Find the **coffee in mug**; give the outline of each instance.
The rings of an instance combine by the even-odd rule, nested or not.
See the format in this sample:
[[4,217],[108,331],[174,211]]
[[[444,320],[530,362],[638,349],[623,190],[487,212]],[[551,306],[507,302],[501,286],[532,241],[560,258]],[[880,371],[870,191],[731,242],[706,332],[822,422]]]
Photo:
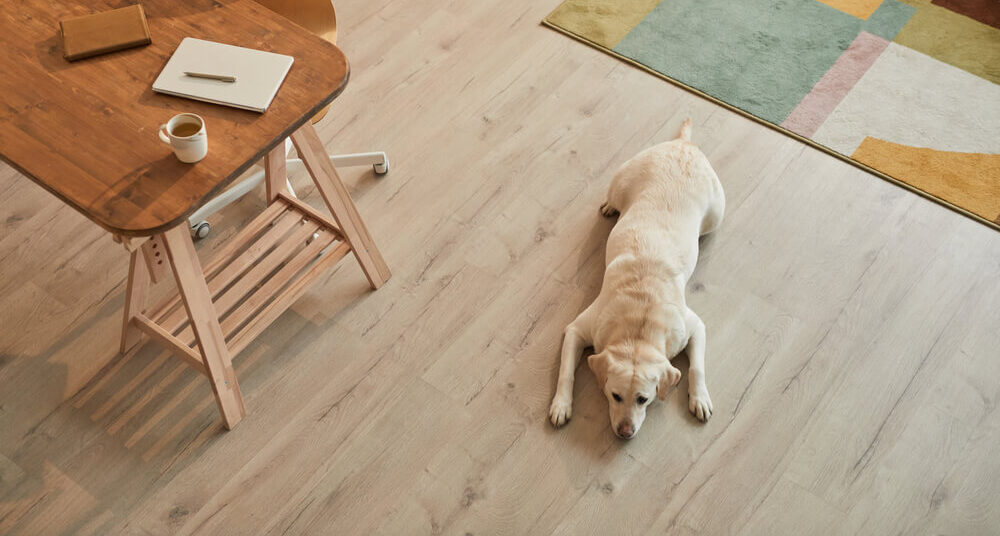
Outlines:
[[184,123],[179,125],[175,126],[171,132],[175,137],[188,137],[198,133],[201,127],[197,124],[193,123]]
[[186,113],[174,116],[166,123],[160,126],[158,133],[160,140],[172,147],[177,158],[181,161],[187,163],[198,162],[206,156],[208,148],[207,143],[207,133],[204,120],[196,114]]

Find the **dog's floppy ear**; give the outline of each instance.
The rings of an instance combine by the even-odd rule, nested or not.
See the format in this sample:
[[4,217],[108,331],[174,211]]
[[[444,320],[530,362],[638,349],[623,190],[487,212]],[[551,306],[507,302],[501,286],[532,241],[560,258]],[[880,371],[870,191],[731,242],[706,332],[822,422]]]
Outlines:
[[606,351],[601,353],[589,356],[588,361],[588,365],[596,377],[599,389],[603,391],[607,379],[610,362],[610,358]]
[[666,399],[669,388],[677,384],[681,377],[681,372],[668,361],[665,361],[659,379],[657,390],[657,397],[662,401]]

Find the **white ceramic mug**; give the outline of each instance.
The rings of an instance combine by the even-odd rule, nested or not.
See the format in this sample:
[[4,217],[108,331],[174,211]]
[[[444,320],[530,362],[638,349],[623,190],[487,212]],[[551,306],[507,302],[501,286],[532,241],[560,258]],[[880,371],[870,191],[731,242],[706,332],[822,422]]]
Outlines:
[[[204,120],[199,116],[190,112],[173,116],[167,123],[159,126],[158,133],[160,140],[172,147],[176,156],[181,162],[190,163],[198,162],[206,156],[208,149],[207,134]],[[185,135],[177,135],[176,132]]]

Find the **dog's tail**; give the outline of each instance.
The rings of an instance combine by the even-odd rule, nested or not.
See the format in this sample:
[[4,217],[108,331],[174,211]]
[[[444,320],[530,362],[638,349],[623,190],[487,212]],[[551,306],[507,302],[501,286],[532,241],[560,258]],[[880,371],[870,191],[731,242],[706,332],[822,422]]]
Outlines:
[[686,141],[691,141],[691,136],[692,126],[691,119],[689,118],[682,123],[677,138]]

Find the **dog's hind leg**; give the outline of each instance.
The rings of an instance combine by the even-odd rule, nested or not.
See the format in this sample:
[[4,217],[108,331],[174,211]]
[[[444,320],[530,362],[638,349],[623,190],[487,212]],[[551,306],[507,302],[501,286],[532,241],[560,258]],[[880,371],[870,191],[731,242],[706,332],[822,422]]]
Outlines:
[[703,218],[700,233],[701,237],[714,231],[721,225],[725,211],[725,197],[720,182],[716,176],[713,187],[716,191]]
[[611,205],[610,201],[605,201],[602,205],[600,210],[603,216],[611,218],[619,215],[619,210],[612,205]]
[[608,217],[613,217],[618,216],[626,201],[625,195],[630,183],[630,177],[634,172],[635,165],[634,158],[624,164],[616,173],[609,186],[605,201],[602,205],[600,210],[603,216]]
[[562,426],[571,418],[575,373],[581,358],[584,349],[592,344],[592,316],[593,304],[585,310],[572,322],[565,329],[556,391],[551,404],[549,414],[552,424],[557,427]]
[[618,216],[620,213],[621,200],[620,195],[616,195],[617,193],[619,184],[625,180],[620,172],[613,178],[609,187],[605,202],[601,206],[600,210],[602,215],[609,218]]

